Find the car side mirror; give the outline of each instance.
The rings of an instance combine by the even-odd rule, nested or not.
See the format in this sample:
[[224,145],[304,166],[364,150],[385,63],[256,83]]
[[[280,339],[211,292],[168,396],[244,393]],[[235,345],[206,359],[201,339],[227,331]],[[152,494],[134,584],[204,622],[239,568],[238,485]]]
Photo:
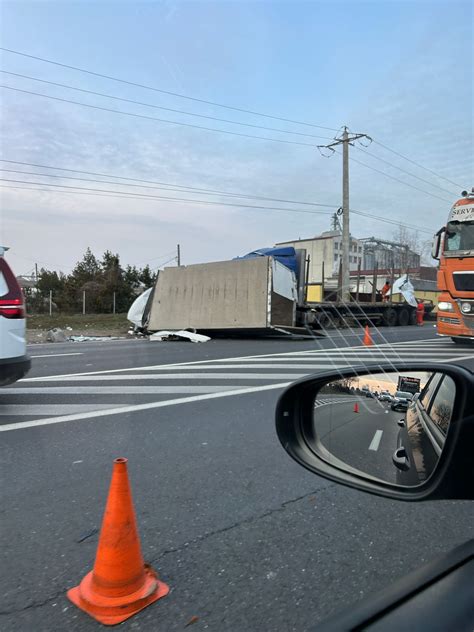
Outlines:
[[[280,442],[292,458],[312,472],[339,483],[368,492],[401,500],[474,498],[474,460],[472,456],[474,445],[474,374],[465,367],[438,363],[401,363],[334,371],[307,377],[291,385],[281,396],[276,409],[276,429]],[[394,411],[375,398],[366,397],[362,389],[371,391],[381,388],[397,396],[400,406]],[[410,401],[415,390],[417,396]]]

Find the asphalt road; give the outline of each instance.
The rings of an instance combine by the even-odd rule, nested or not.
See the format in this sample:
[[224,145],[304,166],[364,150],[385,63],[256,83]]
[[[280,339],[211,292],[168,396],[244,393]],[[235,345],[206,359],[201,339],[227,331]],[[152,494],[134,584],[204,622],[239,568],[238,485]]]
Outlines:
[[[361,472],[374,476],[386,482],[397,484],[397,471],[392,462],[392,456],[398,446],[397,441],[400,430],[396,422],[405,417],[404,413],[390,411],[390,406],[371,398],[348,396],[344,397],[333,397],[315,409],[314,421],[317,434],[328,453]],[[358,403],[358,412],[354,410],[354,403]]]
[[361,334],[346,337],[336,333],[324,341],[244,340],[214,341],[201,345],[139,341],[37,345],[31,349],[34,365],[26,379],[0,391],[0,413],[2,481],[0,625],[1,631],[93,631],[100,626],[70,603],[65,595],[92,567],[114,457],[127,456],[144,556],[172,588],[169,595],[121,625],[124,630],[182,631],[193,620],[192,630],[240,631],[309,630],[333,612],[388,585],[400,576],[474,535],[472,502],[401,503],[362,494],[309,474],[290,459],[279,445],[274,428],[274,406],[284,384],[297,376],[334,367],[384,360],[415,359],[458,361],[474,368],[472,349],[434,338],[433,327],[385,329],[372,350],[360,347]]

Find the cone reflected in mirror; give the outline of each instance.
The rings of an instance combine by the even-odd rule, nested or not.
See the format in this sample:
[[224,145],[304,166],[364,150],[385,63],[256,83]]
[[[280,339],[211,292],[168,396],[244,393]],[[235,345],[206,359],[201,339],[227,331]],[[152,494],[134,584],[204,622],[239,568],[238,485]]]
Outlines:
[[119,458],[114,461],[112,477],[93,570],[86,575],[78,586],[69,590],[67,596],[75,605],[103,624],[108,625],[115,625],[125,620],[168,593],[170,588],[159,580],[154,570],[144,563],[139,538],[127,469],[127,459]]

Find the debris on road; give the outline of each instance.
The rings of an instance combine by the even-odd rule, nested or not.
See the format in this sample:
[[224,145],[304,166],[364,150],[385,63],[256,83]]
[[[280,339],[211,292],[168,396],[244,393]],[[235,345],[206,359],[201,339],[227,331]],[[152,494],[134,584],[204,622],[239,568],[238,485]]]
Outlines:
[[161,342],[162,341],[167,341],[186,340],[195,343],[200,343],[209,341],[211,338],[207,336],[184,330],[176,331],[171,331],[163,330],[150,335],[149,340]]
[[78,335],[74,335],[65,340],[66,341],[68,340],[72,342],[101,341],[119,340],[125,338],[118,336],[92,336]]
[[127,320],[133,324],[133,333],[142,332],[146,330],[146,321],[151,305],[151,296],[154,289],[153,287],[146,290],[136,298],[130,307],[127,316]]
[[49,342],[54,342],[52,343],[61,342],[67,342],[68,340],[67,336],[66,335],[61,328],[53,328],[48,331],[46,335],[46,340]]

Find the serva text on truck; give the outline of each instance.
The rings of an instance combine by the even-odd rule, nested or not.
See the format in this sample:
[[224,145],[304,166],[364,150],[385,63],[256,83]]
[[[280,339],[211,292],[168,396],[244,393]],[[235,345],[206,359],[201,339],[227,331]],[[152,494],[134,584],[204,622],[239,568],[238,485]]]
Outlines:
[[468,340],[474,341],[474,187],[470,193],[464,191],[461,198],[453,206],[450,212],[447,223],[435,236],[433,244],[432,256],[440,261],[437,277],[437,284],[440,291],[437,316],[437,330],[439,335],[451,337],[455,342],[462,342]]

